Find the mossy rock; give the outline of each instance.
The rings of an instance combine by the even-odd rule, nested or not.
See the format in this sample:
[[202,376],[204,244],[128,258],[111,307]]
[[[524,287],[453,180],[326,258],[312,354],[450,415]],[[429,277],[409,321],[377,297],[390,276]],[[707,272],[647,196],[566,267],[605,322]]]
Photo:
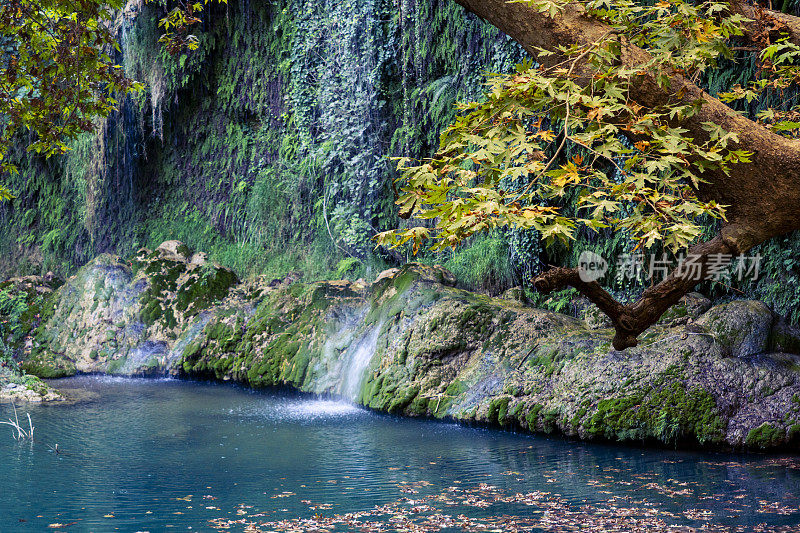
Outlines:
[[745,443],[749,448],[756,449],[773,449],[787,442],[786,433],[784,429],[765,422],[760,426],[748,432]]
[[636,394],[602,400],[598,403],[595,412],[590,418],[585,428],[589,435],[602,437],[609,440],[646,442],[657,441],[666,444],[675,444],[681,442],[693,442],[705,445],[720,443],[724,438],[724,427],[715,400],[705,389],[695,388],[687,391],[683,383],[665,383],[660,388],[654,387]]
[[214,266],[210,267],[205,266],[200,268],[200,272],[196,278],[192,278],[178,289],[175,306],[177,310],[184,312],[189,316],[194,315],[223,299],[227,296],[231,287],[238,283],[238,277],[229,269]]
[[25,373],[44,379],[52,379],[66,377],[75,375],[77,371],[75,363],[58,354],[43,355],[39,354],[22,362],[21,367]]
[[774,319],[773,313],[762,301],[736,301],[714,307],[697,320],[696,324],[704,329],[713,336],[716,341],[730,349],[732,355],[736,357],[745,357],[765,353],[769,348],[769,339]]

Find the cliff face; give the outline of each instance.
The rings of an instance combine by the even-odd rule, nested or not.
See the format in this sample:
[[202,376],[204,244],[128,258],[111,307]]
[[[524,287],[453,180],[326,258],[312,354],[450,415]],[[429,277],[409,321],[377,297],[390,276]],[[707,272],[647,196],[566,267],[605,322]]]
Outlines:
[[[514,42],[449,0],[278,0],[271,2],[229,1],[225,7],[212,3],[198,32],[201,47],[193,53],[171,58],[160,49],[159,8],[154,1],[139,11],[132,1],[120,25],[118,61],[130,76],[146,84],[146,91],[120,103],[120,111],[98,126],[98,133],[81,136],[64,156],[45,161],[24,151],[27,139],[21,138],[10,156],[19,162],[20,175],[3,178],[19,197],[0,206],[0,277],[52,272],[65,277],[102,252],[128,256],[144,245],[152,249],[167,239],[180,239],[240,275],[302,273],[308,279],[372,277],[405,258],[373,251],[373,234],[404,224],[397,219],[391,180],[397,176],[391,156],[426,157],[436,149],[440,131],[454,119],[456,102],[481,98],[487,72],[511,73],[524,56]],[[610,261],[634,247],[623,234],[581,232],[571,247],[543,250],[537,232],[506,229],[472,239],[461,249],[432,258],[455,273],[464,287],[494,292],[529,281],[543,264],[574,266],[581,251],[594,250]],[[756,282],[731,280],[730,285],[800,324],[800,239],[790,234],[761,246],[761,278]],[[747,62],[735,62],[709,80],[713,93],[753,75]],[[649,282],[643,278],[622,283],[608,278],[609,289],[631,292]],[[717,283],[702,288],[708,295],[737,297],[741,294]],[[505,188],[521,190],[528,185],[522,177]]]
[[519,45],[448,0],[381,0],[357,1],[283,0],[265,3],[242,0],[207,5],[204,23],[198,26],[199,49],[174,58],[160,50],[159,6],[131,2],[119,24],[120,62],[129,76],[146,84],[146,90],[121,102],[119,112],[74,143],[67,155],[45,161],[24,151],[24,138],[12,155],[20,162],[20,175],[8,178],[18,199],[0,205],[0,275],[40,274],[51,270],[65,277],[102,252],[130,255],[141,246],[155,247],[166,239],[178,238],[242,275],[299,271],[319,279],[371,268],[380,272],[389,256],[373,254],[372,235],[397,224],[391,181],[396,175],[391,156],[424,157],[437,149],[439,132],[454,118],[456,101],[480,97],[488,72],[509,72],[523,58]]
[[374,409],[410,416],[428,416],[593,439],[731,448],[769,449],[798,446],[800,433],[800,336],[759,302],[741,301],[711,308],[708,301],[696,296],[673,308],[658,326],[645,333],[641,347],[620,353],[610,349],[611,333],[587,313],[587,321],[527,306],[510,295],[492,298],[455,288],[453,275],[441,268],[414,264],[384,272],[374,283],[337,281],[298,284],[294,279],[238,281],[233,273],[172,241],[151,252],[143,249],[128,263],[108,254],[97,257],[49,296],[45,307],[51,309],[14,347],[27,372],[49,377],[89,371],[126,375],[174,375],[231,380],[255,387],[286,385],[308,392],[342,396]]

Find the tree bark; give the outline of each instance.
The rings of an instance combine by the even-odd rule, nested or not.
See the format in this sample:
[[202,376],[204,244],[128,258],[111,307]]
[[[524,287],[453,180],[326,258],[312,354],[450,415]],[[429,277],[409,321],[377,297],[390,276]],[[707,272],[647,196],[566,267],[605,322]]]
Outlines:
[[[695,246],[688,252],[699,256],[704,264],[709,255],[719,253],[738,255],[771,238],[800,228],[800,141],[779,136],[736,112],[680,74],[671,72],[669,89],[659,86],[654,74],[640,75],[631,80],[630,99],[646,108],[702,102],[699,113],[679,123],[697,143],[709,139],[702,123],[711,122],[738,136],[737,148],[752,152],[751,162],[734,164],[729,174],[719,171],[707,171],[701,175],[708,182],[700,185],[698,196],[704,200],[714,200],[727,207],[727,220],[716,239]],[[545,67],[567,59],[557,51],[559,45],[589,45],[602,39],[611,30],[607,24],[586,14],[584,7],[579,2],[568,4],[562,13],[552,18],[522,3],[509,3],[505,0],[454,0],[460,5],[484,19],[516,40],[535,57],[539,47],[554,53],[539,60]],[[699,282],[682,278],[674,272],[659,284],[645,291],[637,302],[624,306],[607,302],[610,295],[597,292],[598,287],[581,282],[575,269],[557,269],[538,278],[535,284],[546,291],[571,284],[600,306],[613,319],[617,332],[614,344],[618,350],[636,345],[636,336],[658,320],[661,315]],[[751,18],[765,14],[779,21],[792,40],[800,41],[800,18],[752,7],[740,0],[734,0],[731,10]],[[621,39],[621,59],[624,66],[632,67],[646,63],[650,57],[648,52]],[[577,65],[578,82],[588,83],[593,73],[588,65]]]

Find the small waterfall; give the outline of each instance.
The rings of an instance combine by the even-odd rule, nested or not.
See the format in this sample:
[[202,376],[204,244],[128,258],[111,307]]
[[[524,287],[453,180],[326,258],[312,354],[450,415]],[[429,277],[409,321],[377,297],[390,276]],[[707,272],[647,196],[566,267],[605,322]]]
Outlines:
[[341,378],[338,393],[353,401],[357,399],[360,388],[364,378],[364,374],[376,352],[378,338],[380,334],[382,324],[379,323],[364,335],[356,342],[350,345],[342,355]]

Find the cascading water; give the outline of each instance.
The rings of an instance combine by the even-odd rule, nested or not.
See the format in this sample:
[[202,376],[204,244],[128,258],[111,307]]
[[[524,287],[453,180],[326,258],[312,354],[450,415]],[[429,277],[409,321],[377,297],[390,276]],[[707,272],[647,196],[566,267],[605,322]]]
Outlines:
[[337,392],[347,398],[354,401],[357,399],[360,388],[363,381],[365,372],[376,352],[377,344],[381,329],[382,324],[379,323],[366,333],[356,342],[350,345],[342,355],[341,377],[341,381]]

